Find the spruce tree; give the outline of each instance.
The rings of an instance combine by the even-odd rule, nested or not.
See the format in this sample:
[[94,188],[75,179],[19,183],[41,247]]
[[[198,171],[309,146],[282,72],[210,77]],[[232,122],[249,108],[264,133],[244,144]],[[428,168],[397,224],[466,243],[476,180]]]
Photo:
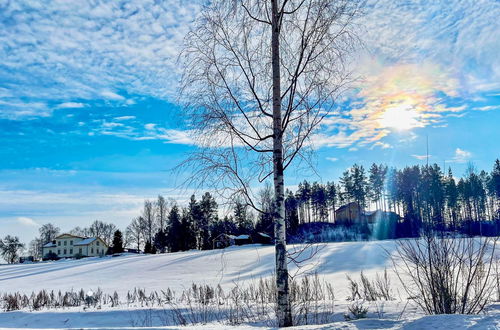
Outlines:
[[112,253],[121,253],[124,251],[123,244],[123,238],[122,233],[120,230],[116,230],[114,233],[113,237],[112,246]]
[[181,217],[178,206],[174,205],[170,211],[168,217],[168,221],[169,225],[166,236],[167,240],[167,245],[171,253],[172,252],[177,252],[181,250],[181,243],[182,245],[181,238],[182,240],[181,233]]

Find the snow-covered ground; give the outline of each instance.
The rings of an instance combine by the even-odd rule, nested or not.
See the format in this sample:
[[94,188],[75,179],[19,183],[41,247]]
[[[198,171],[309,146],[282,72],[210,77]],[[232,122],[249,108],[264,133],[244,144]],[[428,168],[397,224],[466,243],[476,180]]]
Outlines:
[[[135,288],[144,288],[147,292],[171,289],[179,293],[188,288],[194,283],[215,286],[220,285],[225,289],[256,282],[260,279],[272,276],[274,264],[274,246],[249,245],[210,251],[193,251],[156,255],[127,255],[116,257],[92,258],[41,263],[0,266],[0,294],[15,292],[29,293],[43,290],[65,291],[94,290],[100,288],[104,293],[112,294],[116,291],[122,297]],[[361,270],[369,278],[374,279],[376,274],[382,274],[385,268],[390,270],[392,266],[388,253],[395,249],[395,241],[382,241],[333,243],[319,245],[310,250],[315,252],[314,257],[299,268],[291,263],[291,274],[299,276],[304,273],[318,273],[320,279],[331,284],[335,291],[335,322],[327,325],[306,326],[299,328],[386,329],[434,329],[463,328],[500,329],[500,305],[490,305],[485,315],[475,316],[452,315],[438,316],[425,316],[413,305],[408,303],[407,297],[395,275],[389,271],[395,301],[380,303],[367,303],[368,319],[345,322],[343,316],[349,303],[345,300],[349,294],[347,274],[357,279]],[[71,308],[44,310],[33,312],[26,310],[0,313],[0,327],[11,328],[75,328],[94,327],[107,329],[114,327],[126,328],[136,325],[161,325],[159,321],[165,310],[157,307],[150,308],[121,306],[112,308],[107,307],[102,309],[77,307]],[[228,327],[215,322],[201,327],[205,328]],[[238,328],[264,326],[265,324],[239,325]],[[150,321],[141,323],[142,318]]]

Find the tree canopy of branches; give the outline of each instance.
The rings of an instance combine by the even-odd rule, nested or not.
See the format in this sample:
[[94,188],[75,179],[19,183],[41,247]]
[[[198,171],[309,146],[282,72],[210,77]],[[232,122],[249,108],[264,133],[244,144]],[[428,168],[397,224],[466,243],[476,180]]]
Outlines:
[[336,99],[349,81],[349,73],[346,67],[347,56],[355,44],[351,26],[358,9],[357,1],[303,0],[242,0],[230,1],[218,0],[209,3],[193,30],[187,36],[182,58],[184,68],[182,91],[196,139],[202,148],[188,160],[197,181],[223,190],[232,189],[235,196],[244,198],[247,203],[257,209],[250,187],[256,176],[261,181],[273,176],[274,186],[274,203],[273,216],[275,227],[277,300],[277,318],[280,326],[288,326],[292,324],[288,287],[288,273],[286,264],[284,172],[296,158],[304,157],[310,136],[334,107]]
[[5,260],[9,263],[13,263],[17,261],[19,257],[20,251],[24,248],[24,244],[22,244],[17,236],[15,237],[8,235],[6,237],[0,240],[0,253]]

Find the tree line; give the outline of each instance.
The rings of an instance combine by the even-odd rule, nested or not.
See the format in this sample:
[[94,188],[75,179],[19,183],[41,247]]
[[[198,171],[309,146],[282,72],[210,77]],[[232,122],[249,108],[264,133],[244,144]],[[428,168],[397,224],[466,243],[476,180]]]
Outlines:
[[300,223],[321,222],[335,222],[335,209],[339,206],[352,202],[357,203],[361,210],[374,209],[393,212],[401,216],[397,233],[397,237],[412,237],[419,236],[423,230],[458,231],[471,235],[498,235],[500,227],[500,162],[497,158],[491,172],[479,171],[470,163],[464,176],[460,178],[455,178],[450,167],[446,173],[436,164],[407,166],[402,169],[390,168],[383,164],[374,164],[367,170],[362,166],[356,164],[344,172],[337,183],[329,182],[325,184],[304,182],[299,184],[297,192],[287,191],[286,199],[287,211],[287,221],[292,232]]
[[[300,241],[300,227],[312,223],[330,223],[335,226],[335,210],[339,207],[355,201],[363,211],[377,209],[398,214],[401,218],[397,224],[394,237],[418,237],[424,230],[457,231],[470,235],[500,235],[500,160],[496,159],[491,172],[476,169],[470,164],[462,178],[456,178],[450,169],[445,173],[437,164],[407,166],[401,169],[393,168],[383,164],[372,164],[367,170],[361,165],[356,164],[344,171],[337,182],[318,183],[305,180],[300,183],[295,191],[288,189],[285,195],[285,216],[288,240]],[[272,220],[273,200],[273,188],[267,184],[259,193],[258,205],[261,212],[256,212],[241,200],[235,200],[229,209],[220,210],[217,202],[210,192],[205,192],[199,200],[193,194],[186,206],[181,206],[175,201],[159,195],[156,200],[145,200],[141,213],[129,224],[123,234],[114,224],[97,220],[87,227],[75,227],[68,233],[84,237],[99,237],[112,247],[116,245],[115,252],[120,252],[126,247],[149,253],[173,252],[194,249],[205,250],[213,248],[214,239],[221,234],[241,235],[245,234],[255,237],[259,232],[274,236],[274,225]],[[30,242],[27,252],[37,259],[42,259],[42,246],[53,239],[62,232],[57,226],[49,223],[39,227],[39,236]],[[0,253],[7,262],[15,262],[25,247],[17,237],[9,235],[0,240]]]

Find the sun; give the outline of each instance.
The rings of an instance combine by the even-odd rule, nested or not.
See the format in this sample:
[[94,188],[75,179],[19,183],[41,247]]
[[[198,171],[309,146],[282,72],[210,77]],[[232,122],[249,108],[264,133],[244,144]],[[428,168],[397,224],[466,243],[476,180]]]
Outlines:
[[409,130],[413,128],[421,126],[419,119],[420,115],[411,105],[407,104],[398,104],[396,105],[392,105],[386,108],[384,112],[381,115],[378,120],[379,124],[384,128],[389,128],[397,130]]

